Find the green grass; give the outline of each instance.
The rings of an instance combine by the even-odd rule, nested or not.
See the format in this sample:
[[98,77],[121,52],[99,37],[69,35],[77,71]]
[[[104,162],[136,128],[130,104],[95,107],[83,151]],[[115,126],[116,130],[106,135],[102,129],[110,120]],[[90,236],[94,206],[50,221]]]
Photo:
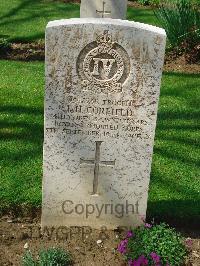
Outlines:
[[154,13],[153,9],[149,8],[148,9],[140,8],[128,8],[127,13],[127,19],[133,21],[144,23],[160,27],[160,24],[157,18]]
[[179,220],[179,222],[186,223],[185,219],[195,223],[195,217],[200,222],[200,148],[200,123],[199,119],[200,115],[200,75],[169,73],[165,73],[163,77],[163,84],[162,84],[157,126],[151,177],[149,205],[149,215],[171,221]]
[[[45,28],[48,22],[52,20],[60,19],[64,19],[76,17],[80,16],[79,8],[81,7],[77,4],[68,4],[57,1],[47,0],[0,0],[0,37],[4,37],[8,39],[13,42],[26,42],[30,41],[32,42],[40,40],[44,40],[44,36]],[[158,22],[152,10],[150,9],[140,9],[128,8],[128,13],[127,15],[128,19],[151,24],[158,25]]]
[[[165,73],[163,79],[160,102],[152,169],[148,210],[149,216],[172,220],[191,219],[195,218],[200,220],[200,186],[199,182],[200,164],[200,154],[199,150],[200,136],[199,112],[200,92],[200,76],[196,75],[188,74]],[[1,81],[0,86],[1,96],[1,111],[2,115],[1,122],[2,126],[1,135],[2,141],[1,152],[2,156],[0,196],[2,210],[8,207],[26,204],[32,206],[41,206],[42,159],[43,125],[44,70],[44,64],[39,62],[31,63],[8,61],[0,61],[0,71]]]
[[1,154],[3,162],[1,164],[0,193],[2,207],[29,203],[35,206],[40,205],[41,201],[41,187],[42,165],[42,152],[43,130],[43,119],[44,75],[44,63],[27,63],[7,61],[0,61],[0,72],[1,80],[0,84],[1,114]]
[[[149,0],[150,4],[152,3],[153,4],[157,3],[155,4],[160,3],[166,3],[167,1],[170,2],[174,3],[175,1],[179,1],[177,0]],[[199,0],[189,0],[193,3],[191,4],[199,4]],[[142,2],[138,0],[130,0],[128,1],[134,2],[134,1],[138,2]]]
[[36,41],[44,39],[45,28],[48,22],[52,20],[61,19],[65,19],[75,17],[79,17],[79,4],[66,4],[58,1],[46,0],[0,0],[0,37],[5,37],[12,41],[20,41],[24,42],[29,41]]
[[[185,222],[187,219],[191,221],[196,219],[200,222],[200,201],[199,168],[200,154],[199,150],[200,136],[199,113],[200,91],[200,76],[188,74],[165,73],[163,79],[153,159],[148,207],[148,216],[170,221],[178,220]],[[6,61],[0,61],[0,73],[1,79],[0,84],[1,114],[1,152],[2,160],[0,172],[0,195],[1,205],[0,210],[25,205],[37,207],[41,205],[42,154],[43,132],[43,110],[44,88],[44,66],[42,62],[29,63]],[[67,4],[51,0],[0,0],[0,38],[5,37],[12,41],[18,41],[22,42],[44,40],[44,31],[48,21],[62,18],[79,17],[79,4]],[[152,9],[142,9],[128,8],[127,19],[159,26]]]

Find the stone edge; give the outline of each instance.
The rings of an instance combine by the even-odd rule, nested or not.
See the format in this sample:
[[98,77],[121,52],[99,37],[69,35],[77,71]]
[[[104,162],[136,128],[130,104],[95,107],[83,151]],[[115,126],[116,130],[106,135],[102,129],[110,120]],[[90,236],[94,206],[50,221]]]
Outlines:
[[70,19],[64,19],[51,21],[47,24],[46,29],[56,27],[68,25],[81,25],[88,24],[107,25],[114,25],[130,27],[136,28],[142,30],[153,32],[161,35],[166,36],[166,34],[165,29],[154,26],[147,24],[131,21],[118,19],[104,18],[106,19],[92,18],[74,18]]

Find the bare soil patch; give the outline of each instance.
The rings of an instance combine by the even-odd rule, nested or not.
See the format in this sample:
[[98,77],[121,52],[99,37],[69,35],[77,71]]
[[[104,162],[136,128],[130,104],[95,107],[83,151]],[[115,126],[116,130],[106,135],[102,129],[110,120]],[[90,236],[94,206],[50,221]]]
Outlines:
[[200,64],[189,64],[186,60],[186,59],[185,55],[182,55],[174,57],[174,58],[169,54],[168,56],[167,54],[165,58],[164,71],[173,72],[190,73],[200,74]]
[[145,9],[152,8],[152,6],[148,5],[143,5],[136,1],[128,1],[128,7],[142,8]]
[[[40,248],[57,247],[61,247],[69,251],[72,255],[73,265],[87,266],[92,265],[102,266],[100,265],[112,266],[117,265],[122,266],[126,265],[121,255],[116,250],[119,241],[118,234],[113,231],[106,231],[92,230],[89,228],[65,228],[65,227],[54,230],[48,227],[49,233],[47,231],[43,234],[40,233],[40,225],[38,221],[28,222],[29,219],[21,221],[20,220],[13,222],[8,219],[2,219],[0,223],[0,265],[8,266],[12,265],[16,266],[20,265],[23,255],[25,251],[24,246],[27,242],[28,248],[36,257]],[[96,240],[101,240],[102,242],[98,244]]]
[[6,52],[0,53],[0,59],[21,60],[24,61],[31,61],[38,60],[40,61],[45,59],[45,44],[42,42],[38,42],[36,43],[12,43],[10,49]]
[[[105,230],[93,230],[89,228],[67,228],[63,227],[58,229],[48,228],[45,233],[41,234],[40,225],[38,218],[33,219],[28,217],[21,219],[14,219],[7,216],[3,216],[0,221],[0,265],[8,266],[12,265],[16,266],[20,265],[22,257],[25,251],[24,246],[27,242],[28,246],[28,249],[36,256],[41,248],[56,247],[61,247],[69,251],[72,255],[74,265],[87,266],[91,265],[98,266],[123,266],[127,265],[120,254],[116,250],[120,239],[123,239],[125,232]],[[190,255],[185,266],[200,266],[200,235],[196,232],[187,232],[183,231],[184,235],[192,238],[193,242]],[[102,242],[98,244],[96,240],[101,240]]]

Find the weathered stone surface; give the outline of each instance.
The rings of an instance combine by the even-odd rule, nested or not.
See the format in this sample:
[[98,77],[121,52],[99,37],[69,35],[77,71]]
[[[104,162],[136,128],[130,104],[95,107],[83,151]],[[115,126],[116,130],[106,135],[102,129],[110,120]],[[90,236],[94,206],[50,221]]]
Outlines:
[[148,190],[155,129],[161,77],[166,37],[163,29],[138,23],[109,19],[72,19],[49,22],[46,31],[46,80],[45,113],[44,164],[42,226],[90,226],[99,229],[103,224],[109,228],[114,228],[118,226],[133,226],[141,223],[141,216],[145,217],[146,213]]
[[126,19],[127,5],[127,0],[83,0],[81,1],[80,16],[82,18],[105,18],[122,19]]

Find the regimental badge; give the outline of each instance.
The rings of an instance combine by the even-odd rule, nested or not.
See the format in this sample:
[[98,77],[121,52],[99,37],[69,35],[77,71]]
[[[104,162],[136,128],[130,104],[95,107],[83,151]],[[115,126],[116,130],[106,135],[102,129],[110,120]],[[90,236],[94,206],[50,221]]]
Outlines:
[[130,69],[130,60],[128,55],[124,48],[118,44],[112,41],[112,37],[106,29],[103,34],[97,37],[95,41],[87,45],[80,53],[77,60],[77,72],[82,84],[83,90],[91,90],[95,92],[111,93],[114,92],[122,92],[124,83],[129,75]]

